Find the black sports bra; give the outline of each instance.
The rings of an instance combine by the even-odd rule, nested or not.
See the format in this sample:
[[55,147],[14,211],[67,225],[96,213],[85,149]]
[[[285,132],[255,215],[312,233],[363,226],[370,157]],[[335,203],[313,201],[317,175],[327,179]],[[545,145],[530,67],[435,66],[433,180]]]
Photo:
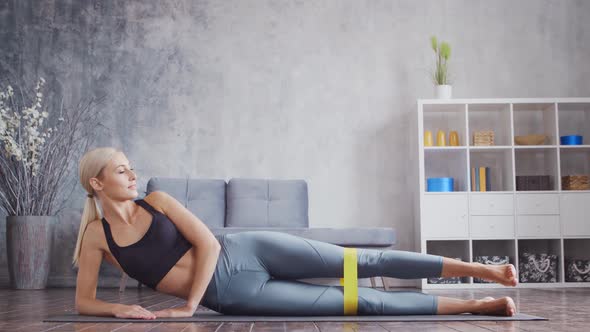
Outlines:
[[164,214],[158,211],[141,198],[134,201],[148,211],[152,216],[152,221],[145,235],[138,241],[130,245],[121,247],[117,245],[113,239],[109,224],[103,216],[102,222],[106,237],[107,242],[110,250],[124,271],[131,277],[155,290],[157,285],[185,253],[192,248],[192,244],[184,237],[169,218]]

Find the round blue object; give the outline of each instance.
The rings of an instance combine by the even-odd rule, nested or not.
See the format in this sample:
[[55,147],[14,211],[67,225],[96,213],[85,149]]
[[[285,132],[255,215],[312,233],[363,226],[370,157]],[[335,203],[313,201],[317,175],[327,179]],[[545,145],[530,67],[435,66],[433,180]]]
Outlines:
[[447,192],[454,191],[454,179],[451,177],[443,177],[439,178],[427,178],[427,191],[430,192]]
[[565,135],[567,136],[562,136],[560,137],[560,141],[561,145],[579,145],[583,144],[583,136],[579,135]]

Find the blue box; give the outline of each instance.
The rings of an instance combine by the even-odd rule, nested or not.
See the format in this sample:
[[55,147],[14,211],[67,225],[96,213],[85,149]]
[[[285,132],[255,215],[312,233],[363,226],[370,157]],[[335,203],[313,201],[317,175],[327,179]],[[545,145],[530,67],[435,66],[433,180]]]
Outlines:
[[567,136],[562,136],[560,137],[560,141],[561,145],[582,145],[583,143],[583,136],[579,135],[565,135]]
[[450,192],[454,191],[454,179],[451,177],[442,177],[440,178],[427,178],[427,192]]

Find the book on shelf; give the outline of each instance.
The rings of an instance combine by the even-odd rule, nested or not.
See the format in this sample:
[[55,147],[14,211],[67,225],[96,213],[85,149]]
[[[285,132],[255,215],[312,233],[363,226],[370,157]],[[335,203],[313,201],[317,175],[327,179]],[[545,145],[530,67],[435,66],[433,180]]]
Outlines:
[[480,191],[482,192],[491,191],[490,172],[490,167],[471,167],[471,191]]

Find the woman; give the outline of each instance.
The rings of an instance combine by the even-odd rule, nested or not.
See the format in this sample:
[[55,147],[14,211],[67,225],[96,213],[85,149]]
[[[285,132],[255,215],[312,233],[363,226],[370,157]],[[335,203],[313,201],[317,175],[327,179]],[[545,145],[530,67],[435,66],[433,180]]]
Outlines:
[[[143,199],[137,199],[136,176],[123,152],[111,147],[104,147],[88,151],[80,161],[79,172],[81,184],[88,193],[73,259],[73,264],[79,267],[76,290],[76,309],[80,314],[113,316],[123,318],[153,319],[157,317],[191,317],[199,304],[221,313],[241,315],[343,315],[343,287],[318,285],[299,281],[294,279],[343,277],[344,247],[279,232],[265,231],[254,231],[214,236],[206,225],[170,195],[161,191],[152,192]],[[515,270],[512,264],[494,266],[459,261],[445,257],[408,251],[365,249],[357,248],[358,278],[381,276],[409,279],[430,277],[475,276],[514,287],[517,283]],[[474,313],[513,316],[517,310],[511,297],[463,300],[411,291],[386,292],[366,287],[358,287],[358,315],[447,314]],[[127,274],[157,291],[183,298],[187,302],[183,306],[152,312],[140,306],[104,302],[96,299],[99,267],[103,258]],[[96,204],[101,206],[101,214]]]

